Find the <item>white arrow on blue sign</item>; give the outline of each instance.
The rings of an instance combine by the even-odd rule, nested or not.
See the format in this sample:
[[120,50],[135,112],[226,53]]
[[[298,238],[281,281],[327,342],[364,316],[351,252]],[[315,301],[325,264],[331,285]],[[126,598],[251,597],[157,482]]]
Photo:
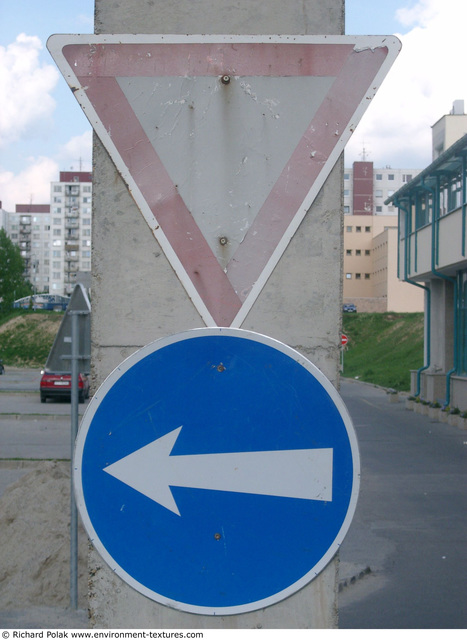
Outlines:
[[359,484],[359,459],[357,441],[349,415],[338,393],[321,372],[298,352],[271,338],[240,329],[206,328],[186,332],[151,343],[123,362],[107,379],[92,399],[83,419],[77,440],[74,462],[74,476],[78,507],[91,540],[111,568],[126,582],[145,595],[162,604],[193,613],[213,615],[239,614],[272,605],[303,587],[321,571],[336,553],[349,527],[356,507]]

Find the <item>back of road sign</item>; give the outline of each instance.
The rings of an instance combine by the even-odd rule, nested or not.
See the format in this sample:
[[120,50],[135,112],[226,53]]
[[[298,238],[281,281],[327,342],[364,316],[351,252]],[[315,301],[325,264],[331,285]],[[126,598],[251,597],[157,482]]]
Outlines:
[[240,326],[248,313],[331,170],[398,53],[401,43],[393,36],[243,36],[56,35],[49,39],[48,48],[127,185],[147,222],[207,326]]
[[46,362],[45,370],[49,372],[60,373],[70,373],[72,369],[71,357],[72,349],[71,339],[72,333],[72,313],[78,313],[80,316],[78,327],[78,333],[80,350],[78,364],[78,371],[85,373],[90,373],[91,343],[91,305],[83,285],[79,283],[74,286],[73,292]]
[[107,378],[90,403],[81,423],[73,466],[78,507],[91,541],[114,572],[138,591],[164,605],[198,614],[223,615],[244,613],[271,605],[289,596],[312,580],[334,556],[347,532],[355,510],[359,486],[359,454],[352,422],[336,390],[317,368],[297,352],[272,338],[237,329],[210,328],[190,331],[153,342],[128,358]]

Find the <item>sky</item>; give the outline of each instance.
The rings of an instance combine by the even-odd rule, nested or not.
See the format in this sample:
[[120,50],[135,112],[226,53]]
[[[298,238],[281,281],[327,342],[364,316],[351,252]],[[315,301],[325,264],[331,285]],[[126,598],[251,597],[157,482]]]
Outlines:
[[[91,170],[91,128],[46,48],[47,37],[55,33],[93,33],[94,0],[0,0],[0,200],[4,209],[13,211],[18,203],[48,204],[50,199],[50,182],[58,180],[60,170]],[[345,164],[349,168],[354,161],[365,159],[373,162],[375,167],[422,169],[431,162],[431,125],[451,111],[454,100],[465,100],[467,110],[467,75],[465,71],[465,27],[467,15],[467,0],[346,0],[346,33],[350,35],[396,34],[402,41],[402,51],[393,66],[346,147]]]

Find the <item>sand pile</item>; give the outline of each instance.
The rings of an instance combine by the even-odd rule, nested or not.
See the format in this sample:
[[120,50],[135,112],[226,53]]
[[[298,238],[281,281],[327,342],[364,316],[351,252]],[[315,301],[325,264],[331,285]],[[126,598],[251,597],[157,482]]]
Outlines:
[[[70,462],[38,462],[35,469],[7,488],[0,500],[0,609],[15,609],[34,605],[66,607],[70,604],[70,540],[69,536],[70,518]],[[78,537],[79,556],[78,567],[78,607],[87,608],[87,537],[80,525]]]

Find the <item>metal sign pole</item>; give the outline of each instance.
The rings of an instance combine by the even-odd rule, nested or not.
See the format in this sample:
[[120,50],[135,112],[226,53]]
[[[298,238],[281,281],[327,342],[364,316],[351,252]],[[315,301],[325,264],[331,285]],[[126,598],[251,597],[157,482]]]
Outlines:
[[[71,467],[73,462],[74,447],[78,429],[79,393],[79,313],[71,312],[71,318],[72,337],[71,354],[71,459]],[[70,608],[77,609],[78,592],[77,577],[77,508],[74,494],[73,477],[73,473],[71,468],[70,503],[71,512],[70,516]]]

